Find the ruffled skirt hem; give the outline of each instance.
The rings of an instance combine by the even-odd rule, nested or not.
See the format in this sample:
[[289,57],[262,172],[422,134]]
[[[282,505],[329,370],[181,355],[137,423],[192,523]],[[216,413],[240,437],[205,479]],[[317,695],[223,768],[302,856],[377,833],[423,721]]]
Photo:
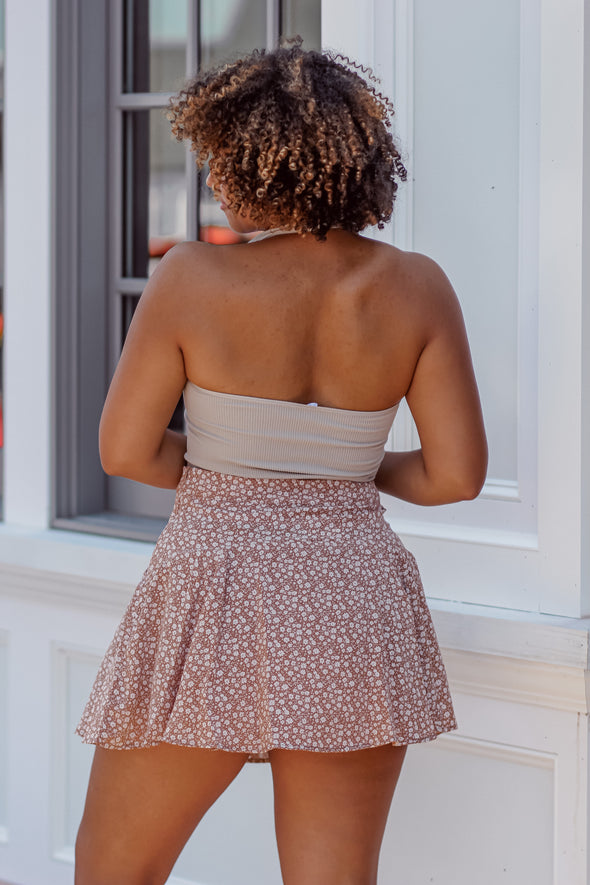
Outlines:
[[75,733],[82,738],[83,743],[95,745],[108,749],[123,750],[152,748],[162,743],[188,748],[248,754],[247,762],[268,762],[270,751],[277,749],[323,753],[336,753],[351,752],[383,746],[408,746],[409,744],[433,741],[442,734],[455,730],[456,724],[421,736],[403,740],[385,739],[376,738],[370,742],[351,745],[334,747],[330,746],[308,746],[286,742],[274,743],[263,748],[254,748],[250,746],[243,746],[239,748],[189,742],[185,739],[167,736],[157,739],[146,738],[143,742],[122,744],[116,741],[110,742],[82,729],[76,729]]

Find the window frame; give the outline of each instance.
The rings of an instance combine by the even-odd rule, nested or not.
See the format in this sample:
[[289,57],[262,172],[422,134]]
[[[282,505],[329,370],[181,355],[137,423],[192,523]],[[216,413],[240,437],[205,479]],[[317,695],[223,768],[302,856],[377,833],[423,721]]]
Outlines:
[[[155,540],[165,524],[174,500],[174,491],[152,488],[121,477],[110,477],[103,474],[98,453],[97,428],[109,382],[119,357],[122,337],[122,298],[126,295],[139,296],[149,279],[123,276],[123,130],[125,113],[166,108],[173,92],[124,92],[124,24],[125,0],[114,0],[99,10],[89,10],[81,0],[57,0],[54,13],[56,122],[54,142],[54,251],[55,257],[54,378],[57,413],[53,464],[51,525],[58,528],[146,541]],[[187,192],[186,239],[198,239],[200,176],[189,147],[185,147],[185,177]],[[198,68],[200,47],[199,0],[188,2],[186,77]],[[277,46],[282,28],[281,0],[266,0],[266,47]],[[91,151],[85,152],[83,147],[94,139],[103,161],[98,175],[91,175]],[[96,244],[92,276],[88,271],[89,258],[84,251],[90,227]],[[129,514],[107,509],[109,502],[125,502]],[[94,350],[92,365],[80,356]]]
[[[78,523],[79,513],[99,511],[104,497],[104,477],[98,454],[97,429],[105,393],[106,373],[106,307],[104,295],[107,283],[108,254],[107,231],[108,196],[104,185],[108,178],[107,82],[105,77],[108,25],[108,5],[80,3],[76,0],[61,0],[56,5],[53,25],[54,51],[53,87],[54,95],[52,234],[54,307],[52,324],[54,396],[56,418],[54,430],[52,498],[52,525],[84,530]],[[94,360],[81,359],[82,353],[93,353]]]

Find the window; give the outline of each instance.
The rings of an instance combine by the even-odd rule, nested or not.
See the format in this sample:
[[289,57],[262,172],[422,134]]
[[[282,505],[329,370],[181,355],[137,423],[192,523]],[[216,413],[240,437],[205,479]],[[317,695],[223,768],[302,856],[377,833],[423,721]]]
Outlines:
[[[169,99],[193,70],[262,46],[274,46],[281,36],[301,35],[307,48],[320,48],[320,0],[132,0],[94,5],[65,0],[57,6],[57,38],[56,75],[59,100],[56,142],[56,287],[57,317],[56,388],[57,412],[55,467],[55,526],[147,539],[156,538],[171,509],[174,493],[103,474],[98,457],[97,430],[102,404],[139,296],[158,261],[173,244],[189,238],[218,243],[238,240],[205,186],[206,170],[198,174],[192,153],[172,138],[165,114]],[[170,426],[181,429],[184,413],[180,402]]]

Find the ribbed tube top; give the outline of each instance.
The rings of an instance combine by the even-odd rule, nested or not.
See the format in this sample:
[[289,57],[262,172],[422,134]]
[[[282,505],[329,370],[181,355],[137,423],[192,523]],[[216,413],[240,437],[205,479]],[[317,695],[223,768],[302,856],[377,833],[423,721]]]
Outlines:
[[340,479],[362,482],[373,480],[384,455],[384,449],[397,409],[397,405],[378,411],[359,411],[219,392],[199,387],[187,380],[184,391],[187,443],[186,461],[190,464],[207,470],[247,477]]

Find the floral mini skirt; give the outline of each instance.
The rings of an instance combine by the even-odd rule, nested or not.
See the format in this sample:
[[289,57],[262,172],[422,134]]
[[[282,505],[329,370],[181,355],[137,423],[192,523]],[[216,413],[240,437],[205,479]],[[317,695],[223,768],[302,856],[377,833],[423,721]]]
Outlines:
[[85,742],[118,749],[150,747],[162,743],[249,753],[249,761],[266,761],[272,748],[330,752],[350,751],[391,743],[401,745],[429,740],[457,728],[447,679],[415,559],[388,525],[375,483],[325,479],[246,478],[186,466],[178,486],[173,511],[101,663],[76,732]]

